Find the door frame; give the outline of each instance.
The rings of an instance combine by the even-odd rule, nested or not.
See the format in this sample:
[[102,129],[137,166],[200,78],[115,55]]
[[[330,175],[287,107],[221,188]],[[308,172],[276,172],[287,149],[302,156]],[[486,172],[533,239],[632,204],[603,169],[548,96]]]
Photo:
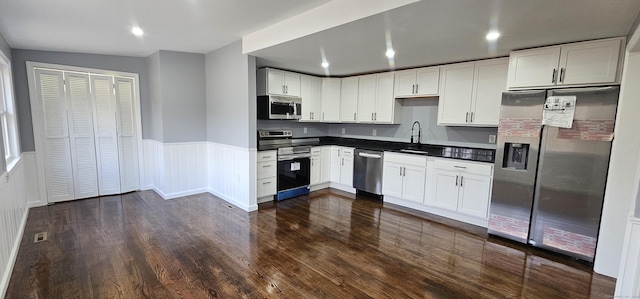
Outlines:
[[32,122],[34,138],[38,183],[38,194],[39,200],[42,205],[48,204],[48,199],[45,180],[44,159],[42,155],[44,146],[42,137],[45,133],[41,131],[43,127],[42,120],[35,116],[35,105],[42,106],[38,103],[34,72],[36,68],[70,72],[77,72],[111,76],[125,77],[132,78],[135,86],[134,99],[134,114],[136,117],[136,136],[138,151],[138,161],[139,185],[141,189],[145,180],[144,156],[142,141],[142,130],[140,100],[140,93],[139,74],[118,71],[99,69],[80,67],[66,65],[26,61],[26,66]]

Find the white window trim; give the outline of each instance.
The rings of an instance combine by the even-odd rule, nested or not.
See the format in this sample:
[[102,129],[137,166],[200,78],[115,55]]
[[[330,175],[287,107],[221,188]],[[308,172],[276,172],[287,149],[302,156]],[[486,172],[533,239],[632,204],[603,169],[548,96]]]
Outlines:
[[[4,104],[11,106],[11,112],[12,116],[8,121],[12,122],[8,125],[11,127],[5,129],[9,134],[11,136],[6,136],[4,139],[10,140],[8,148],[10,149],[10,154],[5,153],[5,157],[6,170],[7,172],[11,171],[20,159],[21,151],[19,137],[19,130],[17,122],[17,117],[15,96],[15,92],[13,87],[12,68],[11,61],[0,51],[0,64],[6,66],[7,72],[4,83],[5,87],[8,86],[9,91],[7,95],[4,89],[2,92],[5,92],[5,101],[7,100],[6,96],[10,96],[10,104]],[[0,74],[0,76],[4,76],[4,74]]]

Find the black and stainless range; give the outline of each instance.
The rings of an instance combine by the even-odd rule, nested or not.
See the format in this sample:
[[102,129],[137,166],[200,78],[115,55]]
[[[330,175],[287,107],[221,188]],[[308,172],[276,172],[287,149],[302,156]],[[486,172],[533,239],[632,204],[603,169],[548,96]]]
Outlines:
[[276,130],[258,130],[258,146],[260,150],[277,149],[277,189],[276,200],[282,200],[310,193],[309,192],[311,156],[311,149],[310,144],[316,144],[320,141],[316,138],[296,139],[292,139],[292,130],[278,129]]

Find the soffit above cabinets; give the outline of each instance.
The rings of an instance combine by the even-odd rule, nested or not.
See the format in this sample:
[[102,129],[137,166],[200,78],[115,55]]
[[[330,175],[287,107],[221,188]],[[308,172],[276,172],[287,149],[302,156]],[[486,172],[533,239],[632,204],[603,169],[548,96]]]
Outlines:
[[[640,1],[634,0],[605,1],[599,0],[563,0],[510,1],[496,0],[485,1],[465,0],[453,0],[445,1],[423,0],[274,46],[249,53],[258,57],[258,67],[268,66],[321,76],[343,76],[489,58],[507,56],[511,50],[619,36],[626,36],[640,11]],[[484,38],[490,30],[498,30],[502,36],[495,42],[489,42]],[[384,55],[389,44],[395,51],[395,57],[391,60]],[[321,67],[324,58],[330,65],[326,70]]]

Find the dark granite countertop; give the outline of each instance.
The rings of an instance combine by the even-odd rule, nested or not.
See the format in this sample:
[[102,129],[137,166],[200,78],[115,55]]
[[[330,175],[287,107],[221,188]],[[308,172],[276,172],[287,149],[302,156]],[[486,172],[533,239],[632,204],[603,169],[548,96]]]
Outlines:
[[[424,144],[419,144],[413,143],[362,139],[337,137],[317,137],[313,138],[294,138],[297,144],[302,144],[314,146],[333,145],[351,147],[358,149],[385,151],[431,156],[482,162],[493,163],[495,158],[495,150],[478,148]],[[270,146],[268,148],[264,147],[257,150],[264,150],[275,149],[278,147]]]

